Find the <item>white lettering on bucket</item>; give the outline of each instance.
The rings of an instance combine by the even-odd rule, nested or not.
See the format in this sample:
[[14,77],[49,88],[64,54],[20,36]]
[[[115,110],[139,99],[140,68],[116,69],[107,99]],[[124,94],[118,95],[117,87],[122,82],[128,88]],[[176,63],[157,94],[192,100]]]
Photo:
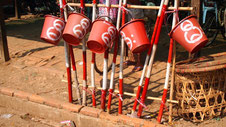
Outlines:
[[80,39],[82,39],[85,35],[86,34],[86,30],[89,28],[90,24],[89,20],[85,18],[83,18],[80,22],[80,24],[75,25],[73,28],[73,32],[76,37]]
[[[126,37],[125,33],[121,31],[120,33],[123,39],[127,44],[130,49],[131,50],[133,46],[132,40],[128,37]],[[133,36],[132,34],[131,36]]]
[[[47,33],[46,33],[48,38],[53,41],[55,41],[59,39],[61,36],[63,28],[64,30],[65,23],[62,21],[58,19],[56,19],[55,21],[54,19],[53,26],[54,27],[50,27],[47,29]],[[53,32],[56,30],[58,33]]]
[[[202,32],[199,27],[194,26],[192,22],[188,20],[184,21],[180,26],[182,31],[184,31],[184,35],[185,39],[188,43],[193,43],[191,44],[195,43],[200,40],[203,36]],[[198,33],[197,33],[190,35],[190,38],[188,34],[190,30],[197,30],[200,32]]]
[[102,34],[102,39],[107,46],[107,47],[111,47],[111,43],[110,43],[114,38],[116,34],[116,28],[112,26],[110,26],[109,28],[108,26],[108,31]]

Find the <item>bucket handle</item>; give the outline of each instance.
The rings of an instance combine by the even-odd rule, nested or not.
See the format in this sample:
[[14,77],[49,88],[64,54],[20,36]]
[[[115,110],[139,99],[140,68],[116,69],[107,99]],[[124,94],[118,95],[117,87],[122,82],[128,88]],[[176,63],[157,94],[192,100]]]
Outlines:
[[113,24],[113,20],[108,16],[100,16],[96,19],[105,18],[105,17],[109,19],[110,19]]

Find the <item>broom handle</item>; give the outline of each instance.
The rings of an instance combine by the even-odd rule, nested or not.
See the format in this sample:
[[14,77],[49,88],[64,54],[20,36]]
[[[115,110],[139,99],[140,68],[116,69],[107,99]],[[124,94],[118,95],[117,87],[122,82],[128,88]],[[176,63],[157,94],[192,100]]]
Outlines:
[[[161,12],[159,12],[160,17],[159,21],[160,19],[156,34],[156,38],[155,36],[154,41],[151,57],[149,61],[148,69],[146,75],[145,82],[143,90],[141,99],[141,103],[144,103],[146,98],[146,94],[147,92],[150,79],[152,68],[154,60],[155,54],[157,49],[157,45],[158,43],[161,30],[162,25],[164,20],[165,12],[166,11],[169,0],[165,0],[161,10]],[[138,114],[136,114],[140,117],[142,115],[143,107],[141,104],[139,107]]]
[[[92,53],[91,68],[91,79],[92,93],[92,97],[93,107],[96,107],[96,101],[95,97],[96,93],[95,92],[96,88],[95,81],[95,72],[94,67],[96,54],[93,52]],[[97,6],[96,0],[93,0],[92,16],[92,21],[94,22],[96,18],[96,6],[97,8],[96,4]]]
[[[113,58],[112,69],[110,82],[109,95],[108,103],[107,112],[110,113],[111,106],[112,96],[114,88],[114,84],[115,70],[116,61],[118,49],[118,37],[115,42],[114,53]],[[120,8],[122,4],[122,0],[119,1],[119,6],[118,10],[117,19],[116,26],[117,30],[119,30],[120,24],[121,12],[121,8]]]
[[[69,102],[73,103],[72,102],[73,98],[72,97],[72,87],[71,72],[70,59],[68,47],[68,44],[64,41],[65,54],[66,68],[67,72],[68,88]],[[64,20],[67,21],[67,14],[66,9],[63,9],[66,4],[65,0],[61,1],[63,0],[59,0],[60,6],[60,13],[61,17],[64,17]]]
[[[84,38],[82,41],[83,58],[83,94],[82,101],[82,105],[86,106],[86,98],[87,94],[85,89],[87,89],[87,69],[86,65],[87,67],[86,54],[86,44]],[[80,0],[81,14],[84,14],[84,0]]]
[[[174,41],[171,37],[170,42],[169,52],[167,66],[166,75],[164,87],[162,98],[162,99],[159,112],[157,120],[160,124],[161,121],[162,115],[163,114],[163,110],[165,106],[166,98],[168,89],[169,77],[170,70],[172,58],[173,49],[173,45]],[[177,22],[177,12],[175,12],[173,16],[172,29],[173,29]],[[177,10],[178,6],[178,0],[175,0],[174,5],[174,6]]]
[[144,65],[141,76],[137,91],[136,97],[135,99],[133,108],[132,112],[133,114],[136,110],[137,105],[138,101],[137,101],[140,97],[141,89],[143,82],[144,77],[148,63],[150,56],[150,54],[152,50],[153,45],[157,30],[159,23],[159,21],[163,5],[163,4],[165,0],[162,0],[160,4],[160,8],[158,12],[157,19],[156,17],[156,22],[154,28],[151,40],[151,44],[146,57]]

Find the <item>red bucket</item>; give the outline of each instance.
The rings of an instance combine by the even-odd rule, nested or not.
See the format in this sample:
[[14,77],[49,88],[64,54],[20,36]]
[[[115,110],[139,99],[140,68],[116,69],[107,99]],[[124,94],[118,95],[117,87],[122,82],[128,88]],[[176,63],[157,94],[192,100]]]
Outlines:
[[91,22],[89,18],[82,14],[78,13],[71,13],[68,18],[67,23],[63,32],[63,39],[68,43],[75,46],[79,45],[79,44],[81,41],[89,31],[91,27]]
[[147,35],[144,24],[144,20],[140,19],[134,19],[132,20],[121,27],[119,31],[123,39],[127,44],[127,45],[132,52],[135,53],[140,53],[149,48],[150,43],[148,38]]
[[44,24],[42,30],[42,32],[40,38],[45,41],[52,44],[57,45],[60,40],[61,39],[63,30],[65,26],[65,22],[61,18],[54,16],[50,15],[46,15],[45,18]]
[[105,19],[98,19],[94,21],[92,27],[89,38],[87,42],[87,46],[92,52],[97,53],[101,53],[105,52],[106,49],[111,48],[112,45],[114,40],[115,40],[118,34],[118,32],[116,28],[113,24],[109,22],[104,20]]
[[204,46],[208,41],[208,40],[205,34],[199,24],[197,20],[196,19],[197,17],[193,15],[191,15],[185,18],[181,21],[173,28],[169,34],[169,36],[175,40],[183,46],[188,52],[192,53],[196,52]]

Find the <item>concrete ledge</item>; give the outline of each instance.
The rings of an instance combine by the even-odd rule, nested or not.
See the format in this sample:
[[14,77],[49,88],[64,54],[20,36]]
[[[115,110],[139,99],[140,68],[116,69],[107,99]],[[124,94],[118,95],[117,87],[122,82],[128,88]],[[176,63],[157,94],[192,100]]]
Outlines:
[[106,113],[99,109],[90,107],[86,107],[79,105],[72,104],[67,102],[60,101],[55,99],[44,97],[26,92],[21,91],[17,90],[12,90],[14,89],[4,87],[0,87],[0,105],[6,107],[7,107],[18,110],[19,111],[25,112],[35,116],[47,119],[50,119],[55,121],[58,122],[66,120],[73,120],[75,123],[77,127],[94,127],[98,126],[103,127],[132,127],[130,126],[139,127],[157,127],[164,126],[157,123],[155,123],[141,119],[137,118],[131,118],[125,115],[119,115],[117,116]]

